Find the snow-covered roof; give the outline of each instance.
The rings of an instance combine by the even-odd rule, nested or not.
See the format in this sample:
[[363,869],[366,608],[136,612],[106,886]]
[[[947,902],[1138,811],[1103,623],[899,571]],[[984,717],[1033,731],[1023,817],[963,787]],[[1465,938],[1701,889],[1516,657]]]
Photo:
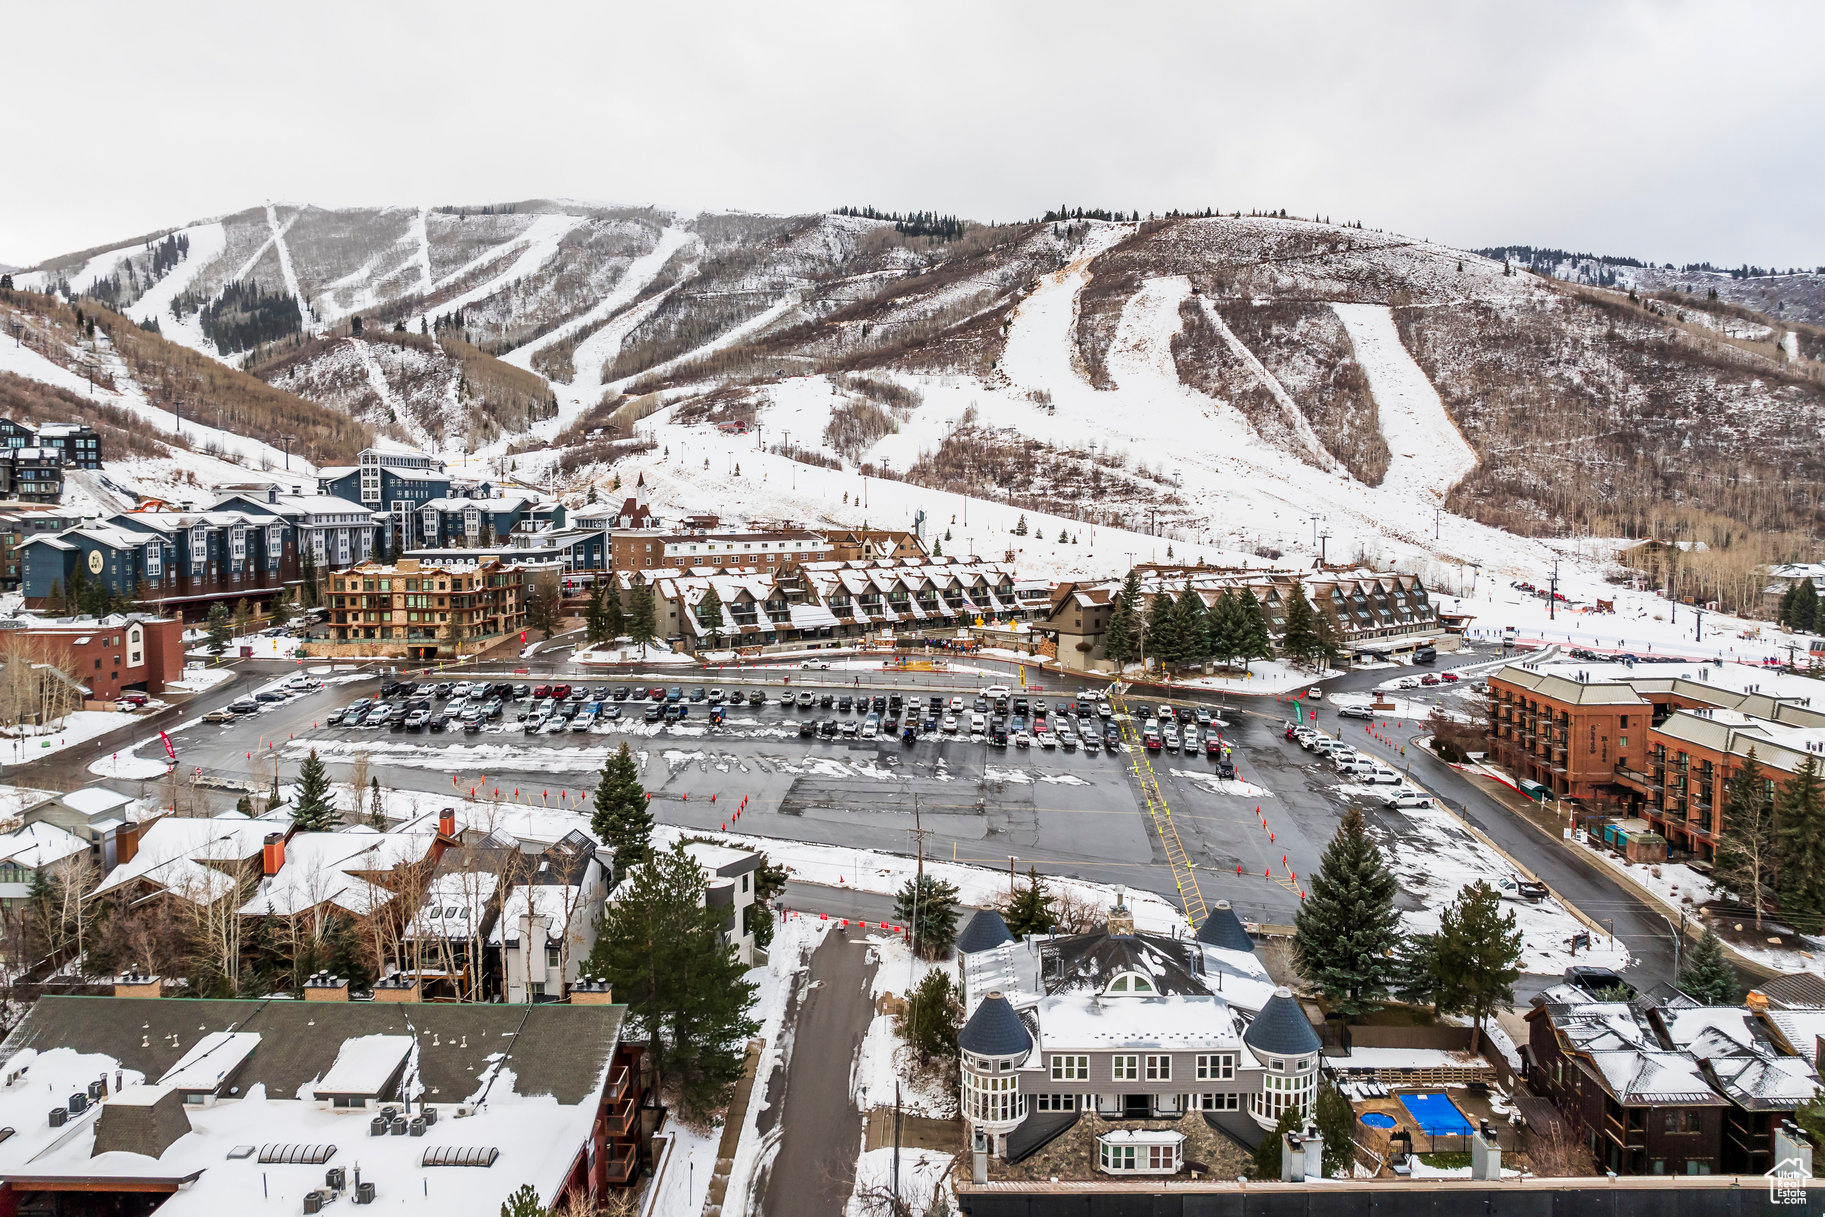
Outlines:
[[437,836],[434,830],[416,829],[379,833],[361,826],[335,832],[298,834],[286,843],[284,861],[277,874],[264,879],[255,895],[240,907],[244,915],[290,916],[330,904],[361,917],[392,900],[393,892],[365,876],[385,874],[400,866],[423,862],[429,855]]
[[87,852],[89,846],[85,841],[57,826],[41,821],[26,825],[15,831],[0,837],[0,862],[12,863],[28,870],[37,870],[71,856]]
[[135,857],[114,867],[95,891],[95,895],[104,895],[142,880],[197,903],[211,903],[232,891],[235,882],[226,870],[260,854],[267,834],[284,830],[285,821],[255,820],[233,813],[220,817],[198,819],[165,816],[143,833]]
[[336,1096],[380,1096],[399,1072],[417,1043],[412,1035],[373,1034],[344,1040],[331,1068],[314,1086],[314,1095],[320,1099]]
[[181,1091],[216,1092],[225,1080],[241,1066],[262,1040],[259,1032],[215,1031],[207,1034],[193,1045],[159,1080],[159,1085]]
[[1123,997],[1070,994],[1042,999],[1033,1010],[1039,1030],[1039,1049],[1045,1052],[1076,1051],[1107,1051],[1123,1048],[1164,1051],[1240,1050],[1243,1043],[1239,1021],[1227,1002],[1218,997],[1201,995]]
[[60,797],[60,801],[66,806],[88,817],[112,811],[133,801],[131,797],[101,786],[89,786],[68,792]]

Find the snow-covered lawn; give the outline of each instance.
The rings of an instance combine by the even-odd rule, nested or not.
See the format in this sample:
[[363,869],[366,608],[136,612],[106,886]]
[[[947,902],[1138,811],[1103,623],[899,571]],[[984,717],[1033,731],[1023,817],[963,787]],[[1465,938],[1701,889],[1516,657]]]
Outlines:
[[1246,673],[1176,676],[1167,683],[1172,686],[1262,696],[1273,696],[1301,690],[1328,678],[1340,675],[1339,671],[1327,668],[1318,672],[1280,660],[1257,660],[1250,664]]
[[181,678],[168,684],[168,689],[177,692],[186,692],[195,693],[207,691],[234,678],[234,670],[227,667],[208,667],[192,664],[187,665]]
[[[901,1197],[911,1213],[925,1213],[939,1192],[944,1196],[951,1212],[956,1212],[955,1195],[950,1176],[953,1155],[939,1151],[904,1148],[899,1151],[899,1184]],[[878,1202],[871,1203],[866,1197],[875,1196],[892,1187],[895,1150],[890,1147],[861,1153],[857,1163],[855,1190],[845,1210],[846,1217],[873,1217],[884,1210]]]
[[[783,866],[800,882],[893,895],[916,876],[917,859],[876,850],[790,841],[732,833],[716,833],[716,838],[764,852],[773,864]],[[984,908],[998,903],[1007,896],[1008,878],[1005,871],[926,858],[925,873],[958,886],[960,904]],[[1125,888],[1122,895],[1141,930],[1168,934],[1185,925],[1182,912],[1157,895]],[[1110,908],[1116,901],[1116,886],[1047,875],[1047,886],[1056,893],[1066,892],[1091,908]],[[687,830],[661,824],[654,828],[656,847],[663,848],[680,834],[705,835],[697,830]]]
[[[262,659],[292,659],[301,655],[301,644],[299,639],[289,636],[270,636],[255,635],[232,638],[220,659],[240,659],[242,647],[251,648],[251,658]],[[213,660],[218,659],[205,644],[187,650],[186,655]]]
[[[851,1069],[851,1093],[860,1111],[894,1107],[897,1086],[902,1110],[913,1115],[950,1119],[957,1114],[959,1096],[953,1087],[936,1083],[929,1071],[918,1070],[912,1049],[896,1031],[894,1015],[883,1012],[874,1015]],[[866,941],[878,964],[872,993],[878,1002],[885,995],[908,997],[931,971],[949,972],[954,984],[959,981],[955,960],[931,961],[914,958],[903,936],[871,932]]]
[[572,662],[585,665],[628,664],[645,664],[675,666],[695,666],[698,661],[691,656],[674,651],[669,648],[652,644],[628,644],[612,647],[598,647],[574,652]]
[[117,711],[75,711],[48,728],[25,726],[0,730],[0,766],[25,763],[85,742],[133,722],[136,715]]

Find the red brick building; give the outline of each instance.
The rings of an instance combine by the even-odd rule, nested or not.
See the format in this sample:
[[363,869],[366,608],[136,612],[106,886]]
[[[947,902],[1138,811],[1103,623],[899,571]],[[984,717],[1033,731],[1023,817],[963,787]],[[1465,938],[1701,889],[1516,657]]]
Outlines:
[[[1666,838],[1672,858],[1710,859],[1721,828],[1726,785],[1753,749],[1766,781],[1764,797],[1770,800],[1807,758],[1825,756],[1825,712],[1813,705],[1825,706],[1825,685],[1792,677],[1767,676],[1740,668],[1720,669],[1695,662],[1689,665],[1552,665],[1504,667],[1487,678],[1491,759],[1557,797],[1584,803],[1596,810],[1640,817]],[[1756,682],[1781,680],[1782,696]]]
[[111,703],[124,691],[135,690],[157,695],[182,676],[184,662],[181,621],[141,614],[116,614],[101,618],[52,619],[27,625],[16,633],[45,648],[36,661],[56,662],[88,688],[90,700]]

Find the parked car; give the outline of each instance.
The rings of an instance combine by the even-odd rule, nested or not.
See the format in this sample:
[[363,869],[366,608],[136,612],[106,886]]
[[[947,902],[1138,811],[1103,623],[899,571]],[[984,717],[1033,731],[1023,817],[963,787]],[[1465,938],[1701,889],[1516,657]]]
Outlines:
[[831,668],[830,661],[819,659],[807,659],[802,661],[798,666],[802,669],[808,669],[827,670]]
[[1400,788],[1383,795],[1384,806],[1393,809],[1414,809],[1427,807],[1432,804],[1432,798],[1409,788]]
[[208,712],[202,717],[202,721],[209,723],[226,723],[233,722],[237,717],[234,711],[224,707]]
[[799,738],[806,738],[813,737],[817,728],[817,723],[810,719],[800,720],[798,731]]
[[1358,703],[1351,703],[1338,706],[1337,711],[1340,718],[1370,719],[1374,718],[1374,712],[1369,705]]
[[285,701],[288,695],[280,690],[269,689],[257,692],[252,696],[256,702],[268,704]]

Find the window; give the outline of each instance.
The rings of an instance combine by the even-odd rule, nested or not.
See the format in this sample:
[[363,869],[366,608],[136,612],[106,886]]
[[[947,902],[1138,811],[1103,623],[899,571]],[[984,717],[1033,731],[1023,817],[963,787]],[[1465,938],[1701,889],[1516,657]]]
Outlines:
[[1135,1147],[1127,1145],[1120,1146],[1104,1144],[1101,1148],[1101,1164],[1103,1169],[1113,1171],[1133,1171],[1135,1164]]
[[1240,1094],[1235,1092],[1205,1092],[1190,1096],[1191,1101],[1188,1106],[1193,1110],[1216,1111],[1235,1111],[1240,1109]]
[[1196,1080],[1229,1080],[1234,1077],[1235,1067],[1235,1059],[1234,1054],[1219,1054],[1199,1055],[1196,1060]]
[[548,945],[546,948],[546,964],[547,968],[552,969],[558,968],[561,964],[559,947]]
[[1700,1112],[1688,1110],[1671,1110],[1663,1112],[1663,1130],[1667,1133],[1695,1133],[1702,1131],[1702,1117]]
[[1169,1081],[1172,1075],[1170,1054],[1151,1054],[1146,1057],[1146,1079],[1150,1081]]
[[1078,1096],[1074,1094],[1041,1094],[1036,1096],[1036,1110],[1044,1112],[1067,1112],[1077,1110]]
[[1148,1169],[1152,1171],[1176,1171],[1177,1146],[1167,1145],[1148,1146]]
[[1088,1080],[1088,1055],[1053,1055],[1050,1062],[1051,1070],[1050,1075],[1053,1080]]
[[1123,1055],[1119,1054],[1112,1057],[1112,1078],[1117,1081],[1130,1080],[1138,1080],[1139,1074],[1139,1056],[1132,1054]]

